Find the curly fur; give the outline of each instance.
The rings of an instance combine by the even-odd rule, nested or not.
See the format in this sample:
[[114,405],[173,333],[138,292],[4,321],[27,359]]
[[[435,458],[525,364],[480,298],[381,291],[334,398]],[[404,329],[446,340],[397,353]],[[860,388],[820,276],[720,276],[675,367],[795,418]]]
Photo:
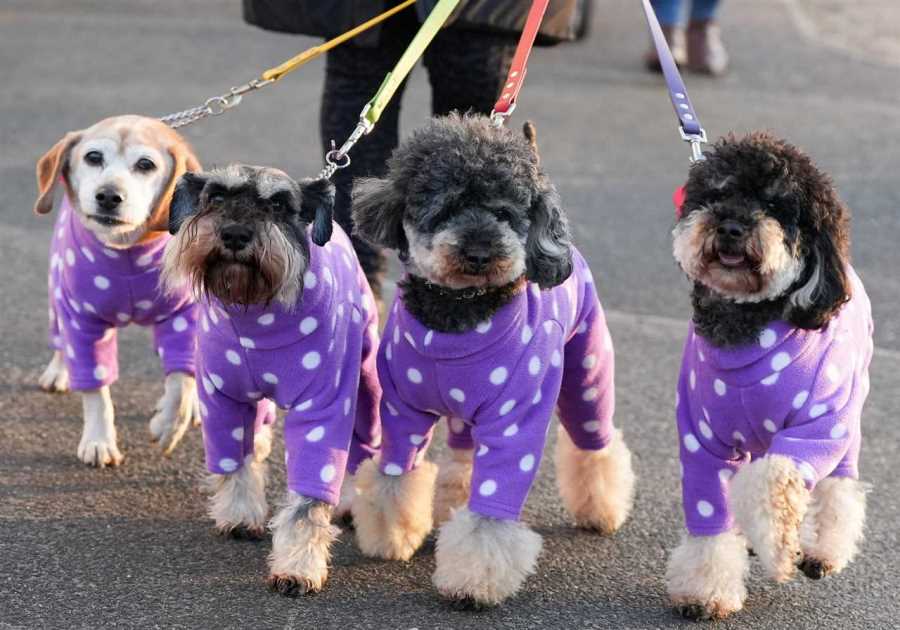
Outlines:
[[854,558],[864,537],[866,506],[866,485],[853,478],[827,478],[820,481],[813,491],[809,508],[800,528],[800,542],[804,558],[799,567],[809,578],[816,579],[842,571]]
[[567,511],[579,527],[594,529],[603,534],[611,534],[618,530],[627,518],[633,505],[635,478],[631,463],[631,454],[622,437],[621,431],[617,431],[607,448],[597,451],[582,450],[577,448],[562,425],[558,426],[555,459],[559,492]]
[[[707,155],[707,159],[693,164],[685,190],[685,201],[680,219],[674,230],[674,255],[694,284],[694,316],[698,331],[716,345],[731,346],[754,339],[768,320],[783,318],[802,329],[820,329],[851,296],[845,267],[849,261],[849,211],[839,199],[830,178],[816,167],[810,158],[796,147],[767,133],[756,132],[742,137],[731,135],[720,140]],[[720,232],[727,225],[740,226],[747,231],[743,236],[731,238]],[[746,260],[733,266],[719,262],[721,254]]]
[[434,526],[440,526],[451,518],[453,511],[462,506],[468,501],[470,495],[474,450],[450,449],[450,453],[439,465],[439,472],[437,478],[433,514]]
[[269,525],[273,535],[273,548],[269,557],[270,573],[267,581],[271,589],[285,595],[291,596],[320,591],[327,580],[331,546],[339,535],[340,529],[331,524],[332,507],[328,504],[289,492],[288,499],[271,521]]
[[376,461],[370,459],[360,465],[356,474],[356,483],[359,493],[351,507],[358,545],[362,552],[369,556],[387,559],[408,560],[420,546],[432,528],[433,498],[437,467],[432,462],[424,461],[415,469],[401,476],[384,475],[380,472]]
[[669,558],[666,574],[666,585],[671,602],[682,616],[693,619],[721,619],[741,609],[747,596],[745,580],[749,572],[749,567],[746,540],[733,530],[714,536],[694,537],[686,535]]
[[777,455],[769,455],[746,465],[734,475],[730,488],[730,502],[737,524],[748,539],[757,556],[771,578],[782,583],[792,578],[801,553],[800,538],[800,527],[808,508],[810,496],[800,472],[790,458]]
[[542,547],[542,537],[520,522],[487,518],[462,507],[440,529],[436,549],[436,568],[432,580],[439,593],[449,599],[470,604],[475,607],[494,606],[518,592],[527,577],[535,572],[537,559]]
[[[515,281],[522,275],[546,289],[558,285],[570,275],[572,268],[569,228],[558,194],[539,167],[532,125],[523,136],[503,127],[494,127],[486,116],[461,116],[455,114],[432,119],[393,152],[385,179],[358,179],[353,194],[353,212],[356,234],[374,244],[398,250],[409,274],[427,282],[449,290],[476,287],[499,287]],[[440,330],[458,330],[461,322],[448,318],[453,306],[436,295],[417,294],[413,302],[436,298],[435,309],[434,327]],[[484,264],[471,263],[473,253],[483,254]]]

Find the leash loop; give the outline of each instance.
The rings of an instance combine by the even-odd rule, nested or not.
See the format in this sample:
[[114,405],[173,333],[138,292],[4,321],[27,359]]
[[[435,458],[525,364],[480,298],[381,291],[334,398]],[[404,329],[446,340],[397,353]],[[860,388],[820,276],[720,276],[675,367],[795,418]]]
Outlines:
[[680,136],[691,145],[691,163],[705,159],[702,150],[702,145],[708,143],[707,135],[701,124],[688,95],[686,87],[662,30],[655,12],[649,0],[641,0],[652,38],[663,73],[671,101],[678,120]]
[[534,0],[529,10],[510,68],[499,97],[490,113],[490,120],[495,127],[501,127],[515,110],[517,97],[522,88],[527,71],[527,63],[545,13],[549,4],[549,0]]

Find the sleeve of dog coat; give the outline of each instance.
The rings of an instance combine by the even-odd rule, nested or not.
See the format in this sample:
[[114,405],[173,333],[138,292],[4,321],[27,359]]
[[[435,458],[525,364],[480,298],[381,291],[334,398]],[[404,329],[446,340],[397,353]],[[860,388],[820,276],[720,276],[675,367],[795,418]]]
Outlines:
[[870,354],[866,344],[854,344],[848,341],[841,344],[833,344],[822,361],[811,387],[798,387],[790,390],[792,408],[783,427],[777,427],[768,453],[791,457],[810,489],[822,478],[832,475],[858,477],[856,457],[859,445],[861,411],[868,386],[868,362]]
[[196,355],[196,329],[199,307],[194,303],[189,301],[163,321],[156,322],[153,327],[155,346],[165,373],[183,372],[194,376],[196,367],[195,359]]
[[[502,392],[488,404],[483,405],[478,409],[472,432],[476,450],[474,458],[469,509],[482,515],[500,519],[518,519],[540,464],[550,420],[563,376],[563,357],[557,347],[561,347],[561,329],[554,325],[549,332],[536,332],[529,350],[511,371]],[[545,343],[537,343],[539,336],[545,336]]]
[[201,368],[198,388],[207,471],[216,474],[230,474],[243,467],[246,456],[253,452],[254,429],[257,418],[257,405],[253,403],[237,401],[219,390],[212,377]]
[[113,383],[118,379],[117,345],[117,329],[89,313],[85,305],[71,298],[60,297],[55,304],[56,317],[62,334],[62,350],[70,376],[70,386],[73,391],[81,391],[94,390]]
[[435,414],[418,409],[406,401],[398,390],[397,384],[391,372],[391,363],[387,356],[390,351],[390,343],[382,343],[377,360],[378,374],[382,389],[382,397],[380,407],[382,438],[380,466],[383,473],[389,475],[399,475],[414,469],[424,458],[432,437],[434,426],[438,418]]
[[717,441],[708,430],[704,432],[703,427],[705,422],[702,409],[693,410],[687,384],[686,369],[683,365],[678,384],[676,412],[681,466],[683,507],[686,526],[692,536],[712,536],[728,531],[735,525],[728,504],[728,489],[731,478],[745,460],[728,447]]
[[359,385],[357,398],[355,422],[351,440],[347,470],[349,474],[354,474],[360,463],[376,454],[379,448],[381,439],[381,427],[379,409],[382,393],[377,373],[378,319],[373,300],[367,285],[363,289],[363,300],[362,311],[364,318],[364,326]]
[[575,333],[566,344],[564,362],[565,368],[558,405],[561,422],[577,447],[586,450],[599,450],[608,445],[614,434],[613,420],[615,405],[614,370],[615,366],[613,345],[604,314],[591,284],[586,284],[588,297],[594,304],[575,329]]

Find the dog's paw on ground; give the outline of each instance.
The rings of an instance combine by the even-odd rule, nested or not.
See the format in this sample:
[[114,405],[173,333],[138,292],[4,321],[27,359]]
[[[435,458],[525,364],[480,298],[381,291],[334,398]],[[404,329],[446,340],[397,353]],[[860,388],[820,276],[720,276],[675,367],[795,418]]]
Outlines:
[[216,528],[216,533],[221,536],[235,540],[256,542],[262,540],[266,537],[266,530],[264,526],[252,526],[241,524],[222,528]]
[[267,579],[267,585],[270,591],[274,592],[287,597],[296,597],[307,594],[314,594],[321,590],[322,585],[318,584],[306,577],[281,574],[272,574]]
[[68,391],[69,387],[69,373],[61,354],[56,352],[38,380],[39,385],[42,390],[51,393],[62,393]]
[[77,455],[82,462],[88,465],[100,468],[118,466],[123,462],[124,458],[118,449],[115,440],[93,439],[82,439],[77,451]]

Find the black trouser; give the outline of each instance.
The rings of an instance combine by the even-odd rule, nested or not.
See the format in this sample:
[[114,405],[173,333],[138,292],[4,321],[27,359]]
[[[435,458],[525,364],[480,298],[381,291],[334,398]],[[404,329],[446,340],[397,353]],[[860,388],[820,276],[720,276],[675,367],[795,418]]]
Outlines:
[[[517,43],[515,37],[487,32],[449,29],[439,32],[423,56],[432,89],[432,112],[436,115],[444,115],[453,111],[489,114],[505,79]],[[321,103],[320,132],[323,148],[328,151],[332,139],[341,144],[356,126],[360,111],[375,93],[386,75],[393,67],[414,35],[419,25],[414,12],[408,11],[391,19],[381,35],[381,45],[376,48],[361,48],[349,45],[339,47],[327,53],[325,84]],[[336,186],[335,219],[349,234],[352,230],[351,199],[352,179],[359,177],[384,175],[388,158],[398,143],[398,122],[404,83],[383,113],[373,131],[359,141],[352,151],[350,167],[337,172],[333,178]],[[354,246],[374,292],[380,297],[385,258],[381,250],[353,237]]]

